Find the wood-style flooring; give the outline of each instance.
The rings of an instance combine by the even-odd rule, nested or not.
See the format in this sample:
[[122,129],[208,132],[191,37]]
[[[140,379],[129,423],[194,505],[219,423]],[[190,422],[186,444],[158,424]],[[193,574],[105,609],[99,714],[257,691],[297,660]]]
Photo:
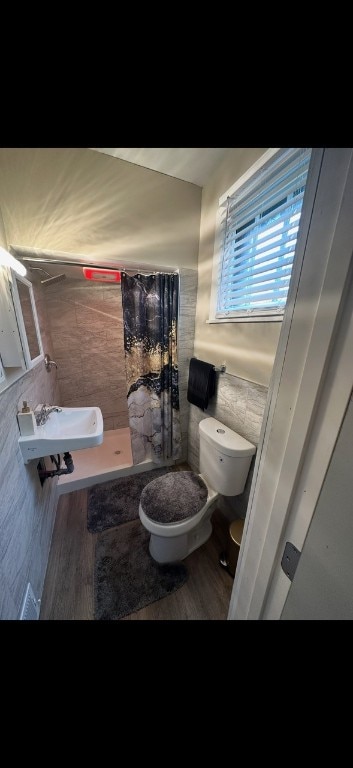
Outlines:
[[[42,598],[40,620],[94,620],[94,597],[93,584],[95,549],[97,534],[91,534],[87,529],[87,500],[88,488],[62,495],[59,500],[44,588]],[[228,524],[224,516],[216,509],[212,516],[213,532],[209,540],[190,555],[184,561],[189,573],[188,581],[176,592],[124,618],[123,620],[226,620],[230,601],[233,579],[219,564],[219,554],[225,547],[227,538]]]

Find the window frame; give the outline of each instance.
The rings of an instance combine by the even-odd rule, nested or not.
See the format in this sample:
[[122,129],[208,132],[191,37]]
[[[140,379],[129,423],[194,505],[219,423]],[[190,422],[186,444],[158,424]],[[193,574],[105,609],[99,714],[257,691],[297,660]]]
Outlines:
[[227,199],[233,195],[238,189],[246,184],[259,170],[282,150],[282,148],[269,148],[219,199],[216,221],[215,242],[212,269],[212,277],[209,316],[208,324],[212,324],[242,322],[282,322],[285,306],[281,308],[268,310],[254,309],[247,311],[235,313],[225,317],[216,317],[218,295],[218,291],[221,275],[223,249],[224,227],[223,223],[224,219],[224,207],[227,203]]

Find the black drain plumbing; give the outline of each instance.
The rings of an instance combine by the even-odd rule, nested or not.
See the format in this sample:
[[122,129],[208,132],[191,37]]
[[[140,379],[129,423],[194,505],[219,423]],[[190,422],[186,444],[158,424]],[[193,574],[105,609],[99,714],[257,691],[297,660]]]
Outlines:
[[38,473],[42,487],[46,479],[62,475],[71,474],[74,470],[74,465],[72,457],[69,452],[64,452],[63,458],[66,468],[61,467],[61,458],[59,453],[56,460],[54,455],[50,455],[51,462],[55,464],[56,468],[55,470],[46,470],[44,459],[40,460],[37,466]]

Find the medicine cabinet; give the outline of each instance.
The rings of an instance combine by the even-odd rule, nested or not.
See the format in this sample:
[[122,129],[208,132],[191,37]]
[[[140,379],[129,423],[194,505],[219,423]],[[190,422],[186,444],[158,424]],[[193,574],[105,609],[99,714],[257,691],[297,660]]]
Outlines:
[[4,266],[0,268],[0,370],[2,374],[0,378],[0,393],[43,359],[43,350],[32,284],[24,277],[20,276],[10,268]]

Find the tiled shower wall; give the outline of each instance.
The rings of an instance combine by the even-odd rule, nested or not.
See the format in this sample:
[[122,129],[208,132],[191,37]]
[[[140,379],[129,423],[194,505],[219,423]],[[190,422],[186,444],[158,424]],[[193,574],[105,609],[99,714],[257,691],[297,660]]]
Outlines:
[[67,278],[63,281],[45,287],[45,295],[50,322],[53,347],[52,356],[58,365],[58,376],[61,394],[61,405],[66,407],[97,406],[102,410],[105,430],[128,427],[128,421],[123,336],[121,289],[119,284],[106,284],[90,282],[84,279],[71,279]]
[[[213,417],[255,445],[258,445],[264,410],[268,391],[267,387],[244,380],[226,373],[217,373],[217,380],[216,393],[210,402],[207,410],[203,411],[194,405],[190,405],[190,414],[188,448],[188,461],[191,467],[195,472],[199,472],[199,433],[198,426],[201,420],[208,417]],[[225,497],[221,497],[219,506],[229,519],[234,519],[234,516],[245,517],[250,488],[255,457],[253,457],[244,493],[230,500]]]
[[[66,278],[66,280],[45,287],[46,304],[50,322],[53,347],[51,353],[58,366],[58,377],[61,393],[61,406],[72,407],[96,405],[102,410],[105,430],[129,426],[128,417],[123,338],[123,323],[121,290],[120,285],[110,285]],[[186,398],[189,362],[193,351],[197,286],[197,270],[180,269],[180,310],[178,332],[180,407],[182,438],[182,461],[187,460],[187,440],[189,413],[189,404]]]

